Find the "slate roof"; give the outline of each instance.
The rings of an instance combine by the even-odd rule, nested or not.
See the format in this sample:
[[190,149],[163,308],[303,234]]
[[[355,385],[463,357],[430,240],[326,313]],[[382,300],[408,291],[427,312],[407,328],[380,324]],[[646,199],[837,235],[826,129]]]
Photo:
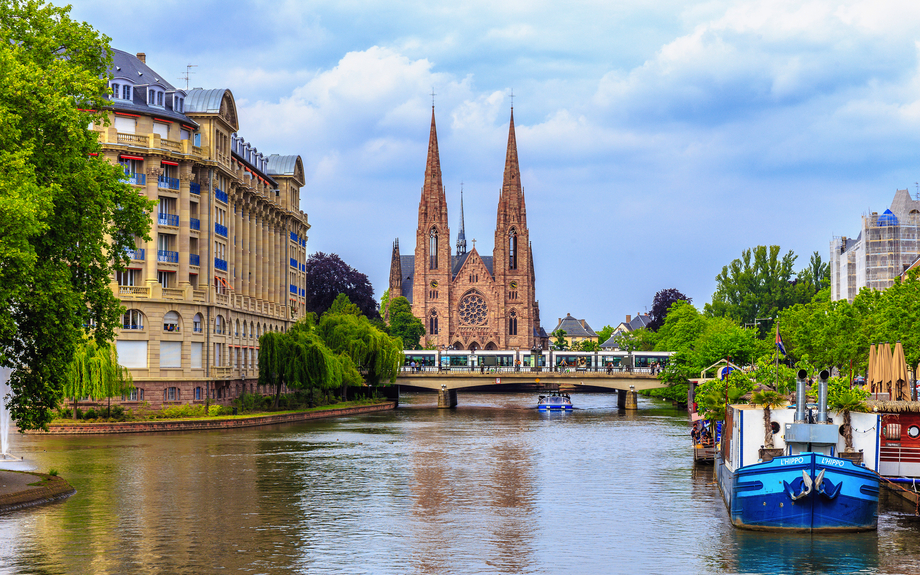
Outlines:
[[646,327],[652,321],[650,316],[647,314],[638,314],[630,320],[627,324],[629,331],[634,331],[641,328]]
[[[132,93],[132,100],[112,99],[111,108],[115,110],[147,114],[183,122],[195,128],[199,126],[196,122],[184,114],[172,110],[172,101],[165,102],[165,107],[151,106],[147,104],[146,90],[140,89],[149,85],[156,85],[162,87],[167,93],[172,92],[186,93],[182,90],[178,90],[158,73],[141,61],[134,55],[118,49],[112,49],[113,65],[108,71],[113,77],[114,83],[121,79],[128,79],[134,86]],[[184,106],[188,109],[188,95]]]
[[608,340],[601,344],[601,349],[608,349],[617,348],[618,346],[615,340],[616,335],[611,335]]
[[568,314],[564,317],[553,331],[561,329],[566,332],[566,337],[589,337],[596,338],[597,334],[593,330],[586,321],[582,327],[582,320],[579,320]]

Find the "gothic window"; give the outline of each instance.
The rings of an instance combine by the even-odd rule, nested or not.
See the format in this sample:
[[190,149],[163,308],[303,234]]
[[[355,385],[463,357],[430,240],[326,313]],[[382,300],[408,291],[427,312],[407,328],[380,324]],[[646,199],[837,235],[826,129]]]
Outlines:
[[486,302],[480,294],[476,292],[471,292],[462,298],[458,307],[459,317],[462,324],[476,326],[487,324],[487,317],[488,307]]
[[508,335],[517,335],[517,316],[516,312],[512,309],[508,322]]
[[432,228],[430,232],[429,241],[429,251],[430,269],[438,269],[438,233],[436,228]]
[[429,335],[438,335],[438,319],[437,312],[434,310],[429,318]]
[[509,234],[508,252],[509,262],[509,269],[513,270],[517,269],[517,236],[516,231],[512,228]]

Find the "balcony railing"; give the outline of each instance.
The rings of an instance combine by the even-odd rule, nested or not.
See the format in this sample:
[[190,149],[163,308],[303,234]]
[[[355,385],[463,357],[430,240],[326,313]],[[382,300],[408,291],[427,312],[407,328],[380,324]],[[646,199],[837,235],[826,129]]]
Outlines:
[[146,184],[146,175],[142,173],[131,173],[125,172],[125,177],[121,180],[127,183],[133,185],[142,186]]
[[298,294],[302,297],[305,297],[305,289],[303,288],[300,289],[300,294]]
[[226,226],[216,223],[215,224],[215,232],[216,234],[224,237],[228,237],[228,229]]
[[145,260],[145,248],[136,248],[134,249],[126,249],[125,254],[132,260],[141,261]]
[[124,297],[138,297],[145,298],[149,297],[149,289],[144,286],[119,286],[119,296]]
[[189,187],[191,193],[198,195],[200,195],[200,184],[195,182],[190,182]]
[[170,299],[184,299],[185,293],[184,289],[178,288],[162,288],[162,294],[163,298]]
[[301,264],[300,265],[300,270],[301,272],[305,272],[305,263]]
[[290,266],[296,268],[294,269],[298,268],[298,263],[296,259],[294,258],[290,258]]
[[175,190],[179,190],[179,178],[172,178],[162,175],[158,177],[158,188],[165,188]]
[[228,271],[228,265],[227,261],[219,258],[215,258],[214,263],[215,269],[223,271]]
[[158,224],[166,226],[179,227],[179,219],[178,215],[168,214],[160,213],[162,214],[158,214]]
[[195,266],[200,266],[200,255],[198,254],[189,254],[189,264]]
[[290,292],[296,295],[297,293],[297,288],[294,284],[290,285]]
[[196,218],[190,218],[190,229],[193,230],[199,230],[200,232],[200,220]]
[[158,262],[173,263],[178,263],[178,252],[174,251],[164,250],[158,250]]
[[225,203],[228,203],[228,197],[227,193],[223,191],[218,188],[215,188],[215,197],[216,199]]
[[298,237],[296,233],[292,231],[291,233],[290,231],[290,237],[292,241],[296,242],[298,241]]

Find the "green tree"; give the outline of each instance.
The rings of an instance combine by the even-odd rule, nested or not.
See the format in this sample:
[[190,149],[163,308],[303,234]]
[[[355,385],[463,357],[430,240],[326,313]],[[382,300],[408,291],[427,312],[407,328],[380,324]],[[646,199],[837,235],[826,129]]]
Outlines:
[[127,394],[134,387],[129,370],[119,365],[115,347],[109,344],[98,345],[94,339],[86,338],[77,348],[71,361],[67,366],[64,373],[63,394],[72,398],[73,418],[77,419],[77,405],[80,398],[87,397],[96,400]]
[[568,349],[568,344],[565,338],[566,334],[566,331],[562,329],[558,329],[551,332],[550,336],[556,339],[552,343],[554,350],[564,350]]
[[411,306],[405,297],[400,296],[390,300],[389,306],[389,327],[390,335],[401,339],[403,349],[411,350],[420,348],[420,340],[425,334],[425,327],[421,320],[412,315]]
[[602,329],[597,332],[599,344],[603,344],[610,338],[612,334],[615,329],[614,327],[609,325],[605,325]]
[[781,257],[780,247],[775,245],[767,247],[762,245],[751,249],[743,250],[741,258],[732,261],[716,276],[717,288],[712,297],[712,302],[704,307],[706,315],[713,317],[727,317],[740,324],[753,323],[756,318],[764,318],[775,317],[778,311],[796,303],[794,286],[790,283],[794,275],[793,267],[797,258],[791,250]]
[[105,114],[98,112],[108,104],[108,68],[111,61],[108,39],[87,25],[70,19],[69,10],[32,0],[11,0],[0,4],[0,262],[0,363],[12,369],[10,411],[20,430],[48,427],[52,411],[62,396],[65,374],[84,335],[84,326],[91,326],[98,346],[112,340],[122,309],[109,286],[113,271],[127,264],[125,250],[134,246],[135,236],[148,238],[150,202],[120,181],[124,172],[104,159],[95,133],[86,128],[91,123],[106,124]]
[[657,292],[653,300],[651,312],[651,322],[646,326],[649,331],[657,332],[663,324],[672,305],[679,301],[685,301],[689,303],[693,300],[686,296],[674,288],[669,288]]

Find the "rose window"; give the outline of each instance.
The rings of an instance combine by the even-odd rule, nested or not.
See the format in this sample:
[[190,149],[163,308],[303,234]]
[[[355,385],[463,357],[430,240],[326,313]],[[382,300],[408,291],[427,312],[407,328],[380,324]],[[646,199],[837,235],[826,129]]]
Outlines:
[[462,298],[459,304],[458,310],[461,323],[468,325],[482,325],[486,323],[488,310],[486,302],[479,294],[471,293]]

